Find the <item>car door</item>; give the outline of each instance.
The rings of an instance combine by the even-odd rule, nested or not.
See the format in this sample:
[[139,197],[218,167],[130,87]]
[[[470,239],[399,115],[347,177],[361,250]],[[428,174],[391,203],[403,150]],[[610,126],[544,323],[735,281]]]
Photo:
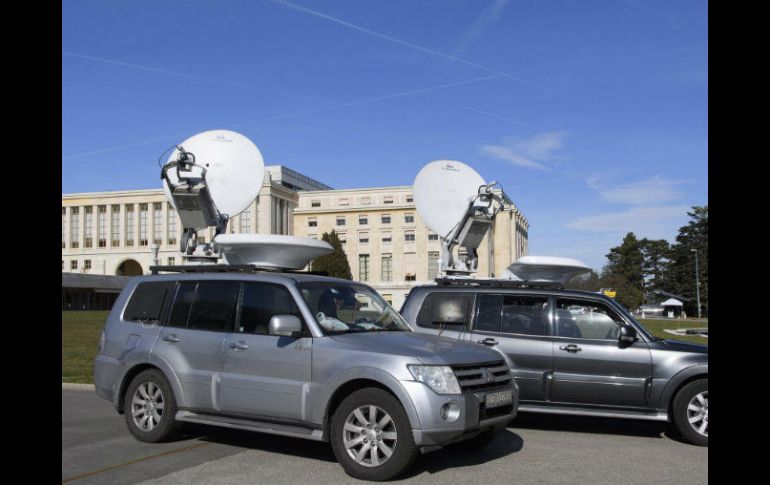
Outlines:
[[261,282],[243,282],[235,331],[228,334],[225,344],[225,361],[220,386],[218,403],[222,412],[239,415],[243,414],[255,417],[284,419],[304,421],[308,418],[305,404],[310,387],[312,356],[312,337],[305,326],[305,336],[299,337],[269,335],[269,322],[274,315],[293,315],[303,319],[295,301],[286,287],[278,284]]
[[154,357],[164,360],[175,372],[179,380],[187,407],[194,410],[207,411],[215,410],[215,404],[212,399],[213,390],[223,368],[224,359],[223,346],[225,338],[232,327],[239,284],[232,281],[204,280],[199,282],[195,281],[181,281],[178,286],[167,323],[162,329],[153,350]]
[[548,316],[548,297],[540,295],[523,295],[508,293],[479,293],[477,297],[477,302],[472,334],[472,341],[491,339],[497,343],[494,347],[507,355],[513,363],[512,373],[520,391],[520,401],[543,401],[546,396],[547,379],[553,367],[553,355]]
[[647,343],[640,338],[628,347],[619,346],[618,329],[626,322],[607,304],[599,300],[571,298],[556,298],[554,317],[554,370],[550,401],[563,403],[635,407],[644,407],[648,387],[651,381],[652,371],[651,355]]

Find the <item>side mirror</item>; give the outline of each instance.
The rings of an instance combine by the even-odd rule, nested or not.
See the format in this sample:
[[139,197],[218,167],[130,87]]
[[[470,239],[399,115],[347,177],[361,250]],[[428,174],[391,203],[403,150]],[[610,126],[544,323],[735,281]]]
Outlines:
[[629,325],[622,325],[619,329],[618,337],[619,347],[621,348],[625,348],[631,345],[638,340],[638,336],[635,328]]
[[275,315],[270,319],[269,326],[269,334],[273,335],[295,337],[302,332],[302,324],[298,317],[291,315]]

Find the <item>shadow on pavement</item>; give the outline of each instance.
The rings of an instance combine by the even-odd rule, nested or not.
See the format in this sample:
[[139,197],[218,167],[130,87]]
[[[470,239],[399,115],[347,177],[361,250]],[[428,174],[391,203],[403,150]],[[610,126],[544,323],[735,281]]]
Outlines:
[[531,413],[522,412],[508,425],[508,429],[531,429],[589,433],[661,438],[666,437],[673,440],[683,442],[682,438],[665,422],[635,420],[563,415]]
[[523,448],[523,439],[515,433],[509,430],[504,430],[496,434],[495,438],[486,446],[482,448],[470,448],[462,442],[454,444],[442,449],[420,456],[412,468],[396,480],[409,479],[426,472],[432,474],[451,468],[480,465],[517,452]]

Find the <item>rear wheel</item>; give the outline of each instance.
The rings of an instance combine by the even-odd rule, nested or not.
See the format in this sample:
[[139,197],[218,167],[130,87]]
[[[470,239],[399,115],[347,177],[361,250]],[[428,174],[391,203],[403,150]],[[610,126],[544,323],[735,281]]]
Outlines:
[[376,481],[389,480],[408,470],[420,452],[414,442],[410,423],[402,406],[396,398],[384,390],[376,388],[365,388],[355,392],[342,401],[332,416],[330,433],[332,447],[336,458],[350,476],[361,479]]
[[177,408],[173,392],[164,375],[156,369],[149,369],[140,373],[131,381],[125,395],[124,410],[127,425],[132,435],[139,440],[145,442],[157,442],[164,441],[172,437],[179,427],[179,423],[174,420]]
[[699,379],[685,385],[676,395],[672,407],[672,420],[680,434],[688,441],[699,446],[708,446],[708,379]]

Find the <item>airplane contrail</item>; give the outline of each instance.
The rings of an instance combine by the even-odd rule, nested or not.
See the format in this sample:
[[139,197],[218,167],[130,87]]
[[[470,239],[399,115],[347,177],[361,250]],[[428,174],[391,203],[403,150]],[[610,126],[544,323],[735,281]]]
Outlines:
[[490,117],[520,125],[525,127],[532,128],[532,126],[526,123],[514,120],[497,114],[463,105],[457,105],[462,109],[470,111]]

